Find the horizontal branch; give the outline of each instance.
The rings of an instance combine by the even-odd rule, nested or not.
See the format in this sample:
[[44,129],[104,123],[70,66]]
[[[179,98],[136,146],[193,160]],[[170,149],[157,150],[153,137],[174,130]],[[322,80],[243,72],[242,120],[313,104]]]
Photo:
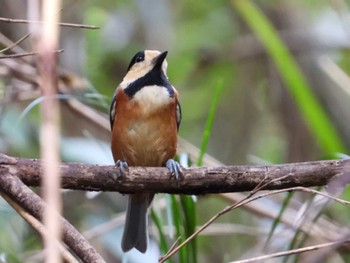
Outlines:
[[[263,189],[268,190],[281,189],[299,186],[309,187],[327,185],[331,179],[350,174],[350,160],[330,160],[328,161],[321,161],[275,165],[257,166],[239,166],[205,167],[183,169],[183,179],[179,180],[170,177],[169,171],[165,168],[157,167],[131,167],[125,177],[121,177],[118,169],[114,166],[101,166],[78,163],[61,163],[62,188],[79,190],[100,191],[117,191],[123,193],[129,193],[142,191],[163,193],[196,194],[252,191],[258,184],[271,182]],[[0,154],[0,177],[7,173],[20,178],[23,182],[29,186],[39,186],[42,169],[41,161],[36,159],[15,158]]]

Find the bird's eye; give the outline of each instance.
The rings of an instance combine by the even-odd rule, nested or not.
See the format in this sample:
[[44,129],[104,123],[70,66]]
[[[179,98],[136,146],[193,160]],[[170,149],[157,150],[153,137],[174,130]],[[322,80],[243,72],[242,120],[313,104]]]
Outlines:
[[141,51],[137,53],[132,59],[128,67],[127,71],[129,71],[134,64],[137,63],[141,62],[145,60],[145,52],[143,51]]
[[144,60],[144,56],[140,55],[138,57],[137,55],[136,62],[136,63],[140,62]]

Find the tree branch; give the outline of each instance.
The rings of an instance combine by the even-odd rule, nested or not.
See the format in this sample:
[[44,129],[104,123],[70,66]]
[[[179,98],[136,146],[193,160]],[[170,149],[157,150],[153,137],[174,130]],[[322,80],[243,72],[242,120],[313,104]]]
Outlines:
[[[250,191],[263,182],[268,183],[264,190],[281,189],[300,186],[307,187],[327,185],[333,179],[338,178],[341,183],[345,184],[349,182],[350,172],[350,160],[331,160],[327,161],[321,161],[263,166],[239,166],[205,167],[183,169],[183,180],[177,180],[171,178],[167,168],[141,167],[130,167],[125,179],[121,177],[118,169],[114,166],[101,166],[78,163],[61,163],[62,188],[78,190],[103,191],[117,191],[123,193],[129,193],[143,191],[165,193],[188,194],[196,194],[217,193]],[[36,159],[15,158],[0,154],[0,178],[6,173],[16,176],[29,186],[39,186],[42,169],[41,161]]]
[[[25,209],[38,220],[42,221],[43,213],[47,205],[42,201],[42,199],[38,196],[19,179],[15,176],[8,174],[4,169],[0,167],[0,192],[3,192],[19,205]],[[76,229],[64,218],[60,217],[60,223],[62,226],[62,234],[63,240],[82,261],[87,263],[90,262],[98,262],[102,263],[105,262],[102,258],[96,251]],[[3,160],[2,155],[0,157],[0,164]]]

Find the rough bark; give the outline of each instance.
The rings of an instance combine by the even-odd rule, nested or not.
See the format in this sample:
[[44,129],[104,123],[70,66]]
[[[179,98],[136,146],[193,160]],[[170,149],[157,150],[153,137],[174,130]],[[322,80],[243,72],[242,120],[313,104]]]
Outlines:
[[[61,163],[62,188],[77,190],[102,191],[117,191],[123,193],[129,193],[142,191],[160,193],[193,194],[200,194],[233,192],[252,191],[258,184],[270,182],[263,190],[271,190],[302,186],[307,187],[327,185],[333,179],[339,178],[339,182],[347,182],[346,176],[350,176],[350,160],[329,160],[324,161],[258,166],[239,166],[205,167],[183,169],[183,177],[180,181],[171,177],[167,169],[158,167],[131,167],[125,177],[121,176],[118,169],[114,166],[101,166],[78,163]],[[0,153],[0,177],[6,174],[19,177],[27,186],[40,186],[40,176],[42,172],[41,160],[9,157]]]

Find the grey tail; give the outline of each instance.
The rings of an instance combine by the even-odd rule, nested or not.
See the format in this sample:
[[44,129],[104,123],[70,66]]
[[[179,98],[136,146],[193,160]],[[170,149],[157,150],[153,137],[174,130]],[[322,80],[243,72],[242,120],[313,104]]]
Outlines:
[[146,194],[133,194],[129,195],[128,205],[125,224],[124,229],[122,240],[122,251],[126,252],[133,248],[135,248],[141,252],[145,253],[147,249],[148,239],[148,218],[147,213],[148,207],[152,199],[153,195],[151,194]]

